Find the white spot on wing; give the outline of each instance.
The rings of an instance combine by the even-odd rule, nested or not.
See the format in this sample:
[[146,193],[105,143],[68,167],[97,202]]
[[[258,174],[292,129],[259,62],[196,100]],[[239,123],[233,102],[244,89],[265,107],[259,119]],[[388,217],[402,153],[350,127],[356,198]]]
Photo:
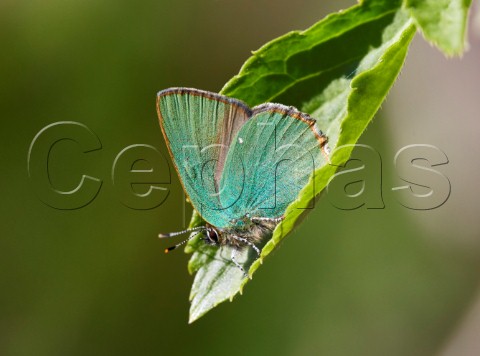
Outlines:
[[242,142],[244,142],[242,138],[239,137],[238,140],[239,143],[242,144],[244,143]]
[[331,152],[331,150],[328,144],[325,144],[324,149],[326,154],[329,155]]

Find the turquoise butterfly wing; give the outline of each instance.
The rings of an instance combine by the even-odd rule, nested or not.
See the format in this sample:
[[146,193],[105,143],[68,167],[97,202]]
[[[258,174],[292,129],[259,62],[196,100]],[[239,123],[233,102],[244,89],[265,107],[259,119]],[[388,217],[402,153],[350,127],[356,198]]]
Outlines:
[[[290,203],[296,198],[314,171],[327,162],[326,145],[326,138],[316,126],[314,120],[294,108],[276,104],[265,104],[249,109],[243,102],[213,93],[193,89],[173,88],[162,91],[158,94],[157,107],[161,126],[173,160],[185,190],[197,212],[210,224],[219,228],[228,228],[246,216],[272,218],[281,217]],[[312,188],[312,200],[314,192]]]
[[[315,125],[315,120],[293,108],[278,104],[264,104],[254,108],[251,117],[242,127],[233,141],[228,154],[220,184],[223,188],[221,197],[222,205],[230,207],[226,210],[227,215],[238,219],[248,214],[251,217],[278,218],[283,215],[288,205],[296,199],[301,189],[305,187],[315,170],[327,163],[326,138]],[[311,191],[304,194],[311,194],[312,202],[315,194],[313,185]]]
[[221,220],[224,215],[218,213],[222,208],[219,201],[218,187],[229,146],[235,135],[251,115],[251,110],[242,102],[213,93],[189,88],[171,88],[159,92],[157,96],[157,110],[161,128],[174,164],[184,189],[193,206],[203,219],[212,224],[226,225],[228,219]]

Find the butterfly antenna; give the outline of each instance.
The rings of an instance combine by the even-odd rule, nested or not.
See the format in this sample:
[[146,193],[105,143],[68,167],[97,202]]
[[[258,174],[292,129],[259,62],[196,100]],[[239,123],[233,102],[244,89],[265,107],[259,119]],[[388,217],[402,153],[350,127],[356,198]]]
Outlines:
[[169,233],[163,234],[159,234],[158,237],[161,238],[166,238],[180,235],[186,233],[202,230],[202,229],[204,230],[207,228],[204,226],[201,226],[190,229],[187,229],[182,231]]
[[[168,248],[163,251],[166,253],[168,253],[173,250],[181,246],[186,243],[192,239],[199,234],[193,234],[186,239],[175,245]],[[191,231],[194,231],[192,228]]]

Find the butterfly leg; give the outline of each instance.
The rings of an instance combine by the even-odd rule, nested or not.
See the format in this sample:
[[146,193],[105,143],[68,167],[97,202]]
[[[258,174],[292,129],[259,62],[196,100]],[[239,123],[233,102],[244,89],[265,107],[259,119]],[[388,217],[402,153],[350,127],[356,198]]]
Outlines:
[[250,219],[254,222],[269,222],[278,223],[283,220],[286,217],[282,216],[277,218],[258,217],[253,217]]
[[234,235],[232,235],[233,238],[244,243],[253,248],[256,252],[258,256],[259,258],[260,256],[260,251],[256,245],[244,238]]
[[249,276],[241,265],[237,262],[235,256],[236,258],[236,249],[232,249],[231,258],[232,261],[236,266],[238,268],[242,271],[245,277],[250,278]]

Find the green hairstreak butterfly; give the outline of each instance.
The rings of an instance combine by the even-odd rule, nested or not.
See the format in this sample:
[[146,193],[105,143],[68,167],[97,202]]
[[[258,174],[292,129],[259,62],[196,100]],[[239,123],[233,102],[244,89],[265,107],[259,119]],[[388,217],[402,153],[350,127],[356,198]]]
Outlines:
[[[276,225],[283,219],[287,206],[294,201],[315,170],[328,162],[327,138],[318,128],[314,119],[292,107],[279,104],[267,103],[251,108],[241,101],[218,94],[191,88],[169,88],[159,92],[157,96],[157,110],[161,129],[178,175],[185,191],[194,208],[206,222],[205,226],[178,232],[158,235],[162,237],[170,237],[189,232],[203,233],[205,243],[232,247],[231,261],[244,272],[243,268],[235,259],[236,250],[251,248],[260,254],[260,250],[256,245],[272,232]],[[165,250],[170,252],[196,235],[192,233],[188,239]]]

